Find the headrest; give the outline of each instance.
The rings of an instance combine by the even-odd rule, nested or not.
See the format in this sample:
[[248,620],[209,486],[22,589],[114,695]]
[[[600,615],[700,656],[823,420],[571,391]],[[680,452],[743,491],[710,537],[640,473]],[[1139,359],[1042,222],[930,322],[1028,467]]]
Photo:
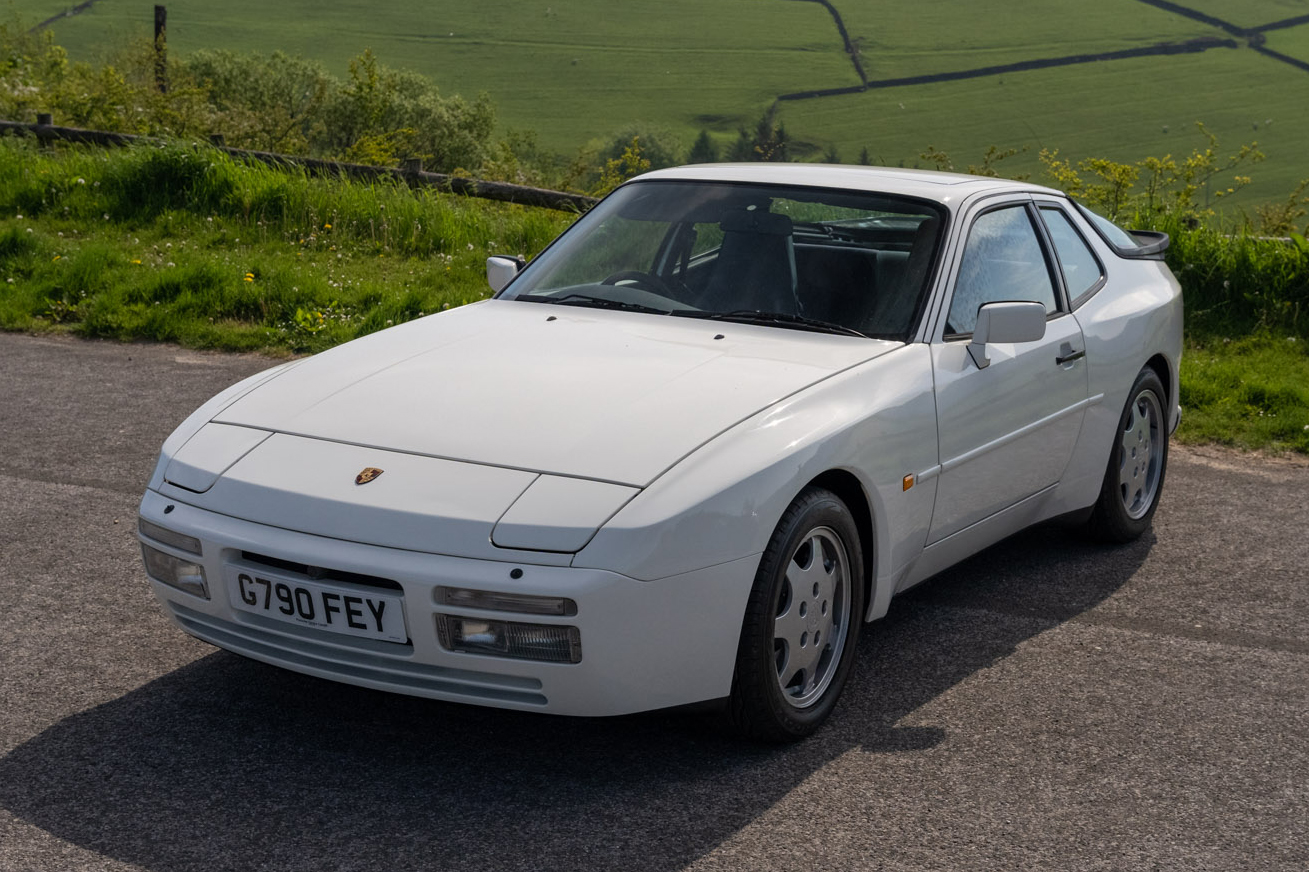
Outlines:
[[724,232],[749,233],[764,235],[787,236],[792,235],[793,225],[792,221],[788,216],[756,210],[742,210],[725,211],[719,225]]

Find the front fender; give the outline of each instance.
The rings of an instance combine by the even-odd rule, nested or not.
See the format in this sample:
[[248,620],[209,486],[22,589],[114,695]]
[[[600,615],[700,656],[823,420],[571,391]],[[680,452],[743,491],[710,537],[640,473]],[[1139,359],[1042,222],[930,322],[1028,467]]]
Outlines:
[[935,492],[935,478],[906,490],[903,477],[932,469],[937,463],[936,418],[928,346],[913,343],[837,375],[763,411],[707,443],[654,482],[611,519],[573,560],[574,567],[607,568],[647,582],[762,553],[785,508],[808,483],[831,469],[847,470],[859,480],[871,504],[875,550],[872,561],[880,585],[921,551],[929,528]]

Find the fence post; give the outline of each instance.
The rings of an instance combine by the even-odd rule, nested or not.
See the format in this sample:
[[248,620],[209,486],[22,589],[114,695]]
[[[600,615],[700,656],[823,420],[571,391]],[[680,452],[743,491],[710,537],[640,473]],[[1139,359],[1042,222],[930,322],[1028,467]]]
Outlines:
[[37,113],[37,124],[40,125],[50,126],[53,122],[52,113]]
[[166,35],[166,20],[167,14],[165,5],[155,5],[154,10],[155,77],[157,87],[160,93],[167,93],[168,89],[167,74]]
[[219,148],[225,147],[225,136],[221,133],[211,133],[209,136],[209,140],[212,145]]

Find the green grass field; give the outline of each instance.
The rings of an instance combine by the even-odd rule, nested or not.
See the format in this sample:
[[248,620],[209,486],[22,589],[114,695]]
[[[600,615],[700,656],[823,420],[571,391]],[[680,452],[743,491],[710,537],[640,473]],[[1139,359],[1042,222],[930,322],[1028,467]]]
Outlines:
[[1206,144],[1194,127],[1199,119],[1219,138],[1221,148],[1235,152],[1240,144],[1257,141],[1270,158],[1246,170],[1255,181],[1230,202],[1240,207],[1284,198],[1309,171],[1304,144],[1309,138],[1309,76],[1246,49],[1218,49],[1204,54],[1126,60],[868,92],[784,106],[782,117],[790,128],[824,143],[833,143],[848,160],[866,145],[876,162],[915,165],[917,156],[929,144],[950,153],[958,170],[978,161],[986,146],[1028,148],[1028,152],[1004,162],[1004,172],[1027,172],[1040,179],[1039,149],[1058,148],[1064,157],[1104,157],[1125,161],[1169,153],[1179,158]]
[[[638,121],[668,127],[688,146],[699,129],[708,128],[726,145],[740,126],[750,126],[780,93],[858,84],[828,12],[816,3],[781,0],[635,0],[619,5],[593,0],[563,0],[531,6],[510,0],[448,0],[433,8],[344,0],[335,3],[174,0],[169,6],[169,44],[178,55],[204,47],[267,52],[278,48],[320,60],[340,76],[349,58],[371,47],[388,66],[414,69],[432,76],[446,94],[488,92],[497,105],[501,129],[536,129],[541,145],[570,157],[584,143]],[[1097,156],[1132,162],[1148,155],[1183,155],[1202,143],[1194,124],[1203,121],[1227,150],[1256,140],[1269,159],[1248,170],[1255,183],[1231,201],[1238,208],[1283,199],[1309,171],[1308,73],[1242,46],[1193,54],[1110,61],[786,103],[779,109],[800,159],[816,159],[830,146],[851,163],[865,146],[880,163],[913,165],[930,145],[948,151],[959,169],[977,161],[990,145],[1029,149],[1001,166],[1002,172],[1040,174],[1036,154],[1044,146],[1076,159]],[[1081,53],[1104,52],[1200,37],[1229,37],[1223,30],[1132,0],[1074,3],[1069,0],[935,0],[929,3],[873,4],[836,0],[871,80],[945,72]],[[77,58],[92,58],[129,37],[149,34],[151,6],[101,0],[89,12],[55,23],[55,35]],[[1190,7],[1248,27],[1309,13],[1308,0],[1193,0]],[[1309,61],[1309,24],[1268,33],[1269,47]],[[31,22],[65,9],[71,0],[11,0],[9,7]]]
[[1266,44],[1268,48],[1309,63],[1309,23],[1294,27],[1270,32],[1266,35]]
[[958,0],[936,0],[930,3],[873,4],[835,0],[851,36],[859,46],[866,73],[873,80],[973,69],[1035,59],[1130,49],[1166,41],[1178,41],[1215,34],[1211,27],[1131,0],[1101,0],[1097,3],[1072,6],[1065,0],[1034,0],[1005,4]]
[[[446,94],[490,92],[504,127],[535,129],[543,145],[571,155],[582,143],[638,120],[669,126],[689,144],[702,126],[729,131],[753,122],[779,92],[859,84],[828,13],[818,4],[763,0],[668,0],[628,3],[619,7],[603,0],[567,0],[528,5],[512,0],[451,0],[418,12],[413,4],[349,0],[328,4],[299,0],[270,4],[253,0],[228,0],[221,5],[199,0],[169,1],[169,47],[180,54],[208,47],[267,53],[277,49],[318,59],[337,75],[345,75],[349,59],[370,47],[388,67],[413,69],[432,77]],[[100,2],[88,12],[55,24],[55,38],[77,58],[92,58],[107,45],[152,34],[152,5]],[[47,0],[17,0],[13,8],[34,21],[65,7]]]
[[1172,0],[1178,4],[1228,22],[1241,27],[1256,27],[1284,19],[1309,14],[1309,10],[1303,0],[1235,0]]

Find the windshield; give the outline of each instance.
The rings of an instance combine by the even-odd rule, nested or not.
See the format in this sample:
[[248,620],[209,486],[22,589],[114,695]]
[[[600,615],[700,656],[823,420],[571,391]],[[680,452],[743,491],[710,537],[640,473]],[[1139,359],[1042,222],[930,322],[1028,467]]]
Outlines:
[[788,328],[905,339],[915,324],[943,222],[938,207],[903,198],[865,192],[724,183],[651,181],[625,185],[591,211],[531,265],[499,296],[504,299],[622,309],[665,315],[744,321]]

